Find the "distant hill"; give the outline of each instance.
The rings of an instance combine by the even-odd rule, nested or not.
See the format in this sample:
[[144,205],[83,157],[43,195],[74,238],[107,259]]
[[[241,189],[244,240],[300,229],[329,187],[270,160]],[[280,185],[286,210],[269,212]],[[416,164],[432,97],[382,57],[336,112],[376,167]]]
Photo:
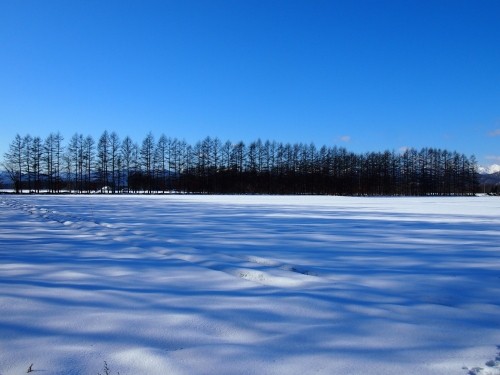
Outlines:
[[0,189],[11,189],[12,187],[12,182],[10,178],[8,173],[5,171],[0,171]]
[[480,183],[483,184],[491,184],[495,185],[496,184],[500,184],[500,172],[495,172],[497,173],[485,174],[487,173],[481,174],[480,175]]
[[480,166],[479,166],[478,170],[480,174],[492,174],[499,173],[500,171],[500,165],[496,164],[493,164],[486,167]]
[[500,194],[500,172],[495,172],[493,173],[482,173],[479,175],[480,189],[479,189],[481,193],[485,193],[489,194],[498,195]]

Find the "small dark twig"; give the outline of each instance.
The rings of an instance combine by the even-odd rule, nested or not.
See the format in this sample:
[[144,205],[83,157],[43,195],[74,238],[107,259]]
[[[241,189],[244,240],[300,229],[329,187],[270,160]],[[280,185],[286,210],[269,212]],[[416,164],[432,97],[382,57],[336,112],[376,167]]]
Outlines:
[[[111,374],[110,367],[109,369],[108,365],[106,361],[104,361],[104,368],[103,366],[104,375],[109,375]],[[98,375],[101,375],[99,372]]]

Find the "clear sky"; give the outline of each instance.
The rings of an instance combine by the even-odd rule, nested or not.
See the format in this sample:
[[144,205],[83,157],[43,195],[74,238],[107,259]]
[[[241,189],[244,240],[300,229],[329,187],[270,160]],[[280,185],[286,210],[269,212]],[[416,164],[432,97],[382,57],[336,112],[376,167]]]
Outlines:
[[339,145],[356,152],[396,150],[406,147],[437,147],[475,155],[481,165],[500,163],[500,0],[490,0],[309,1],[249,0],[155,1],[53,0],[0,0],[0,157],[4,154],[16,133],[45,136],[59,130],[67,140],[76,132],[98,138],[104,130],[115,131],[123,138],[128,135],[140,143],[150,130],[158,138],[162,133],[193,143],[208,136],[216,136],[224,140],[249,142],[258,138],[287,142],[313,142],[317,145]]

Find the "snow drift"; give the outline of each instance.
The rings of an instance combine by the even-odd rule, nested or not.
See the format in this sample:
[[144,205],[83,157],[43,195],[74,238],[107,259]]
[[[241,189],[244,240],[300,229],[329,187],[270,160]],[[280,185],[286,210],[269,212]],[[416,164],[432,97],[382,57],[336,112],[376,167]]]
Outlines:
[[124,375],[155,374],[500,374],[497,355],[500,342],[500,200],[491,197],[449,198],[386,198],[227,196],[1,196],[0,207],[0,375],[24,374],[32,363],[32,370],[53,374],[98,374],[106,360],[112,372]]

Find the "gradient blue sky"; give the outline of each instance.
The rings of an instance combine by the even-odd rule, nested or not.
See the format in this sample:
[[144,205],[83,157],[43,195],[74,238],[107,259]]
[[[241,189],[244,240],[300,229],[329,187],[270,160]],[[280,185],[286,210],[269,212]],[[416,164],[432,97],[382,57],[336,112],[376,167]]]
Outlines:
[[331,1],[215,0],[194,1],[0,0],[0,156],[4,154],[16,133],[45,136],[59,130],[67,140],[76,132],[99,137],[104,130],[115,131],[123,138],[128,135],[140,143],[150,130],[158,138],[162,133],[193,143],[207,136],[217,136],[223,140],[250,142],[257,138],[342,146],[356,152],[394,150],[406,147],[438,147],[475,155],[481,165],[500,163],[500,0]]

